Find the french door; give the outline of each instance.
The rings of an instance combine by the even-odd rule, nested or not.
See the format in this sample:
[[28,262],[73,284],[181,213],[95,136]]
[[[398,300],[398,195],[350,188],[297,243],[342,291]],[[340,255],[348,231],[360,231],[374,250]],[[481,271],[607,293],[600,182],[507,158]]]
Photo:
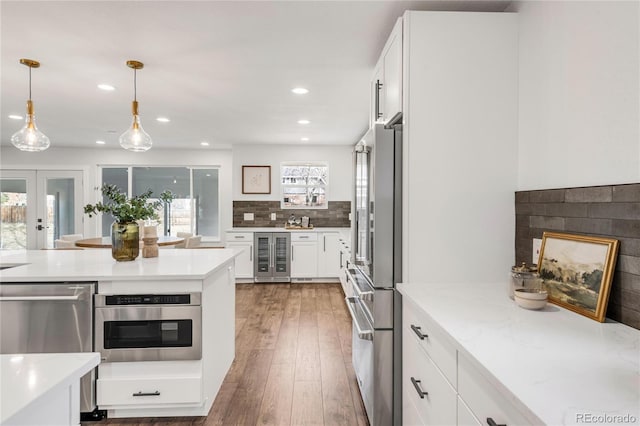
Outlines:
[[44,170],[1,170],[0,175],[0,249],[34,249],[54,247],[54,240],[65,234],[82,233],[83,226],[82,197],[83,192],[82,171]]

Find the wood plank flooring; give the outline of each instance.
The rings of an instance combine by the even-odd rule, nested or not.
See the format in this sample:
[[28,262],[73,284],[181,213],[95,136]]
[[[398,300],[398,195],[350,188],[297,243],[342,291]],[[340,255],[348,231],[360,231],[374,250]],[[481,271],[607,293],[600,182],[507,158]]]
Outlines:
[[213,405],[207,417],[111,419],[98,423],[86,422],[86,426],[116,425],[161,426],[268,425],[278,426],[293,425],[367,426],[368,422],[351,363],[351,320],[344,302],[344,295],[340,285],[323,283],[295,284],[238,284],[236,295],[236,356]]

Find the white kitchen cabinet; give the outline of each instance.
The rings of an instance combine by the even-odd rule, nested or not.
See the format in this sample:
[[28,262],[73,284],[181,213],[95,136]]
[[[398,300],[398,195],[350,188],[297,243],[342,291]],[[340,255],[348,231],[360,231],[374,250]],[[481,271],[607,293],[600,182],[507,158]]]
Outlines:
[[[404,297],[403,302],[403,406],[409,410],[407,414],[412,418],[416,418],[408,404],[412,404],[419,415],[420,425],[471,425],[484,424],[477,419],[492,419],[497,424],[522,425],[531,424],[480,372],[454,345],[445,335],[442,329],[411,301]],[[413,424],[411,418],[406,418],[403,424]]]
[[412,332],[408,329],[403,337],[403,401],[411,402],[416,408],[424,425],[455,425],[457,416],[456,408],[457,402],[457,394],[455,389],[447,380],[431,358],[425,353],[415,339],[407,334]]
[[340,274],[341,250],[341,245],[339,241],[339,232],[324,232],[318,234],[318,269],[317,276],[320,278],[338,278]]
[[252,279],[254,275],[253,250],[253,240],[254,236],[253,232],[226,232],[226,248],[239,249],[243,252],[238,257],[237,255],[235,262],[236,278],[245,279]]
[[291,278],[316,278],[318,275],[318,233],[303,233],[293,232],[291,235]]
[[396,23],[382,51],[375,69],[371,84],[371,112],[370,127],[376,122],[382,122],[386,123],[398,113],[402,111],[402,63],[403,59],[402,54],[402,18],[399,18]]
[[516,425],[526,425],[531,423],[504,397],[500,394],[496,388],[465,355],[459,353],[458,358],[458,392],[461,399],[465,402],[471,413],[477,418],[482,420],[491,419],[497,424]]
[[[514,241],[513,195],[517,184],[518,38],[517,15],[510,13],[407,11],[403,16],[403,129],[402,133],[403,179],[403,248],[403,282],[485,282],[501,280],[513,261],[513,247],[506,243],[487,245],[487,241]],[[461,238],[466,242],[460,247]]]
[[173,280],[99,281],[99,292],[121,294],[195,292],[201,292],[202,318],[201,335],[193,337],[202,341],[202,357],[198,360],[176,360],[158,361],[104,362],[98,366],[98,378],[96,384],[96,395],[98,408],[108,410],[108,417],[206,416],[235,356],[235,277],[234,264],[231,258],[204,279]]
[[[404,418],[402,424],[435,425],[456,425],[457,414],[456,369],[456,350],[426,317],[426,316],[408,301],[403,304],[403,349],[402,353],[403,371],[402,383],[403,393],[403,407],[409,410],[408,415],[420,419],[420,423],[411,423],[414,419]],[[420,416],[416,417],[411,410],[412,405]]]

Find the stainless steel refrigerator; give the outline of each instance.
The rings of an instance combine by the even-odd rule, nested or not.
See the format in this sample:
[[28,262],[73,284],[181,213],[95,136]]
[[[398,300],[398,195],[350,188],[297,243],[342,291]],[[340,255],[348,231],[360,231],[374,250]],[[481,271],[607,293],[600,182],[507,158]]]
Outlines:
[[353,364],[369,420],[372,425],[401,425],[401,298],[394,286],[401,281],[402,253],[402,136],[401,115],[397,115],[388,125],[376,124],[354,147],[355,193],[352,215],[354,222],[352,229],[353,252],[348,276],[356,296],[347,297],[347,305],[353,317]]

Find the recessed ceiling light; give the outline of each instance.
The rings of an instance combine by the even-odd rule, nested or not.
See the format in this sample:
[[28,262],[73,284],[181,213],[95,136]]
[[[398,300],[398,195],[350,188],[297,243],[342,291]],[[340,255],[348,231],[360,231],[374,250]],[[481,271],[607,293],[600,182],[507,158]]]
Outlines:
[[106,142],[102,140],[97,140],[95,143],[99,145],[104,145]]
[[165,123],[170,122],[170,119],[166,117],[158,117],[155,119],[159,122],[161,122]]
[[209,143],[205,141],[199,143],[201,144],[199,145],[204,146],[209,146]]
[[305,119],[300,119],[302,120],[298,120],[298,124],[307,125],[305,124],[310,124],[310,121]]
[[12,115],[14,114],[7,116],[11,119],[18,120],[23,119],[23,116],[19,115]]
[[309,141],[309,138],[307,137],[302,137],[301,140],[302,141],[307,142],[305,141]]
[[297,88],[292,89],[292,92],[296,94],[306,94],[310,91],[308,89],[300,87],[295,87]]
[[107,84],[98,84],[98,88],[105,91],[114,91],[115,89],[115,87],[111,85]]

